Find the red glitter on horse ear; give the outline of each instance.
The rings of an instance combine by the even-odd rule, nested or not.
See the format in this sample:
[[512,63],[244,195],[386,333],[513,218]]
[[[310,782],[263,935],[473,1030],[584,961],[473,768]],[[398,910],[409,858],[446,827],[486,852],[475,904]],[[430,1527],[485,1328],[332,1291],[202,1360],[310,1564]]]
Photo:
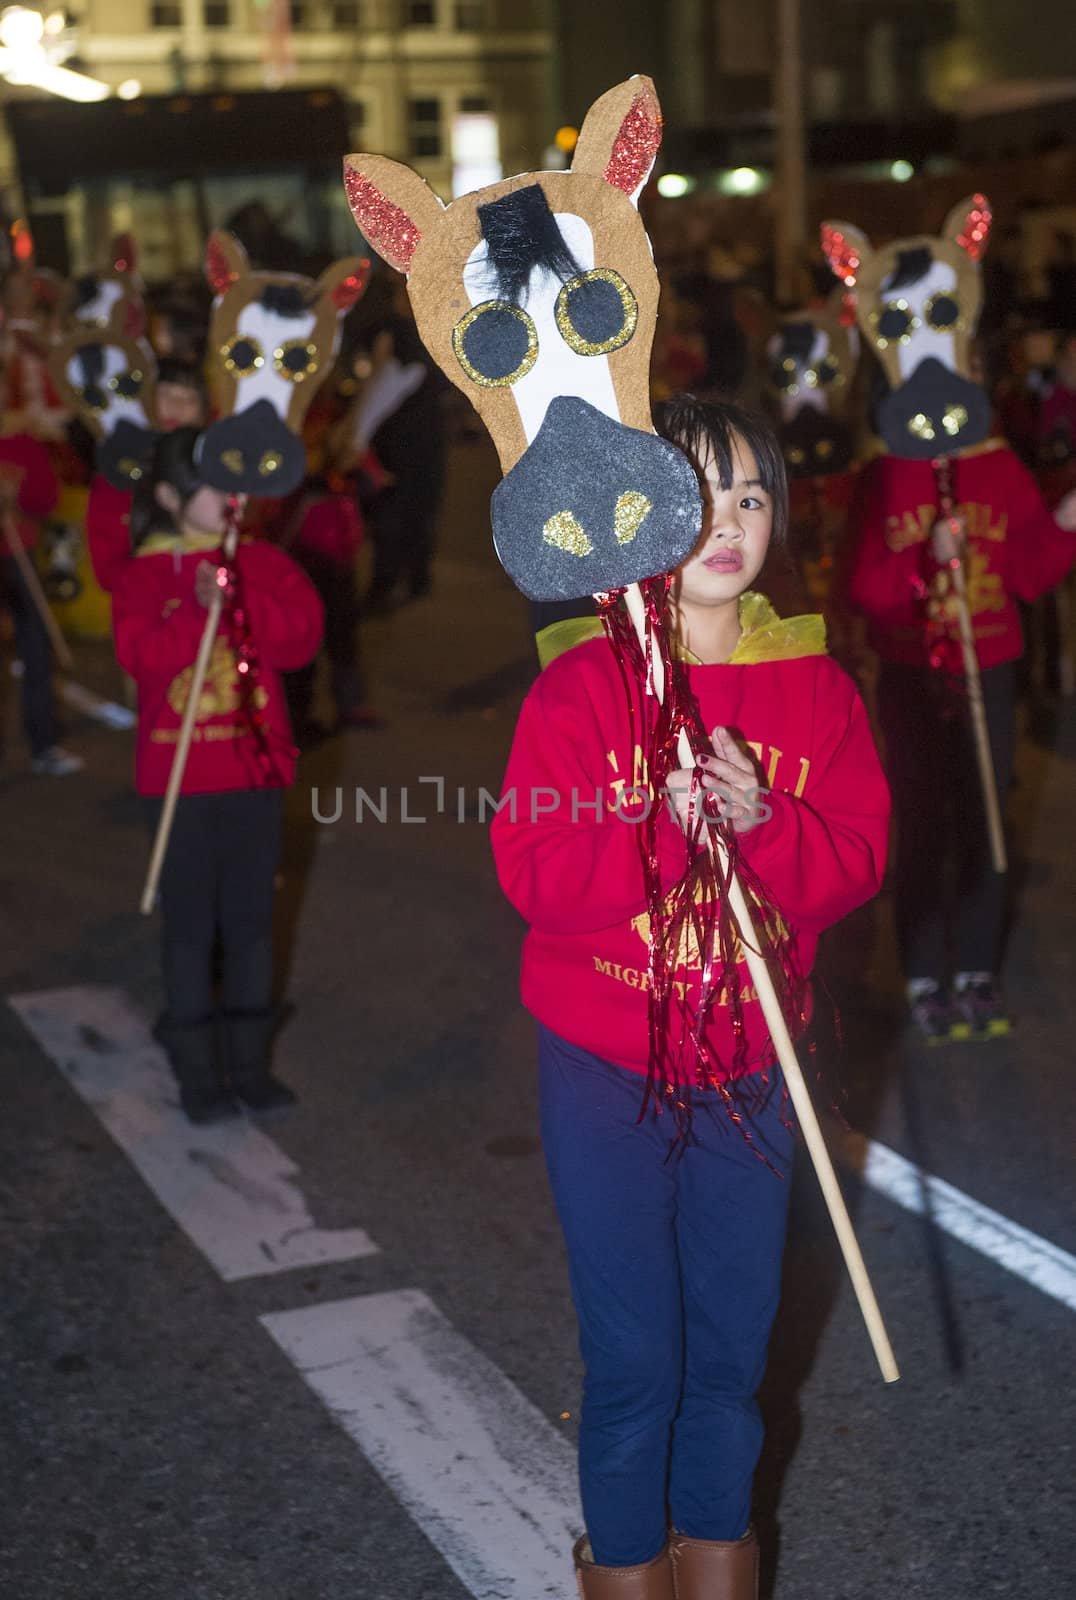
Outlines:
[[338,313],[343,314],[350,310],[359,300],[366,286],[370,271],[371,264],[369,258],[363,258],[349,274],[338,282],[331,291],[330,299]]
[[[971,199],[961,228],[955,239],[956,244],[977,264],[983,257],[988,245],[992,221],[992,209],[986,197],[977,193]],[[958,213],[963,208],[956,208]]]
[[603,175],[604,180],[631,197],[646,179],[660,147],[662,135],[662,117],[655,98],[649,89],[644,89],[636,96],[620,127]]
[[115,238],[112,245],[113,267],[116,272],[122,274],[134,272],[136,265],[136,248],[133,236],[129,233],[123,233]]
[[354,219],[365,239],[398,271],[409,273],[413,256],[422,236],[416,224],[402,209],[387,198],[369,178],[349,162],[345,161],[344,186]]
[[862,263],[862,252],[858,241],[853,239],[842,224],[823,223],[821,230],[821,248],[832,271],[847,288],[854,288]]
[[212,234],[208,240],[206,253],[205,270],[207,280],[216,295],[223,295],[229,287],[238,280],[238,274],[216,234]]
[[849,292],[843,295],[840,302],[839,317],[840,324],[847,329],[855,327],[857,320],[855,295]]

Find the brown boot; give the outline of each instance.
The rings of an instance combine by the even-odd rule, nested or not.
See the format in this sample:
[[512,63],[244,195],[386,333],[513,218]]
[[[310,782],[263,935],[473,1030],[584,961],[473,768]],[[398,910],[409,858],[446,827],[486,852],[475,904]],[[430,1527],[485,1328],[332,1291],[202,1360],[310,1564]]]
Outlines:
[[674,1532],[670,1538],[669,1551],[675,1586],[675,1600],[758,1600],[759,1556],[757,1537],[752,1527],[742,1538],[734,1542],[710,1541],[689,1538]]
[[667,1548],[651,1561],[643,1565],[623,1567],[598,1566],[593,1561],[589,1541],[584,1537],[577,1541],[573,1553],[581,1600],[675,1600],[672,1569]]

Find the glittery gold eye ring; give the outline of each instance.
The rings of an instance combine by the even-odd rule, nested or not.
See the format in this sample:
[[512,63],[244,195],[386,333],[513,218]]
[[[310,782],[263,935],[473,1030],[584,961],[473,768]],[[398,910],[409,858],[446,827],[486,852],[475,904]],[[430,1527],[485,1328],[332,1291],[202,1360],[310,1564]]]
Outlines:
[[[316,370],[318,351],[316,344],[298,340],[288,342],[274,349],[273,362],[275,370],[288,381],[297,384],[302,382]],[[294,352],[299,352],[306,357],[304,366],[295,368],[288,366],[286,358]]]
[[[884,350],[891,344],[904,344],[910,341],[913,334],[921,325],[920,320],[906,300],[900,297],[871,310],[869,318],[878,348]],[[891,335],[884,335],[879,332],[879,326],[884,315],[892,310],[905,313],[909,319],[901,334]]]
[[[264,366],[264,356],[260,345],[256,339],[244,334],[238,334],[221,347],[220,352],[226,372],[241,377],[247,376]],[[249,364],[241,366],[235,361],[234,352],[242,344],[249,346],[252,354]]]
[[[474,383],[482,387],[493,388],[512,386],[530,371],[538,357],[538,336],[533,320],[522,308],[508,301],[490,300],[472,307],[456,324],[452,332],[453,350],[463,370]],[[526,341],[522,357],[513,370],[493,376],[482,372],[469,355],[466,348],[467,335],[480,319],[494,312],[507,315],[517,320],[525,330]]]
[[[569,347],[578,354],[590,357],[610,353],[628,342],[634,333],[638,318],[638,306],[634,294],[620,275],[612,269],[595,268],[580,275],[564,285],[557,297],[555,315],[559,332]],[[577,330],[570,317],[570,299],[583,285],[594,281],[610,283],[619,297],[623,314],[622,324],[615,333],[601,341],[589,341]]]
[[[941,289],[929,297],[923,308],[923,322],[934,331],[945,334],[955,334],[964,330],[965,323],[963,312],[956,294],[950,289]],[[934,318],[935,306],[941,300],[949,300],[956,308],[957,315],[950,323],[937,323]]]

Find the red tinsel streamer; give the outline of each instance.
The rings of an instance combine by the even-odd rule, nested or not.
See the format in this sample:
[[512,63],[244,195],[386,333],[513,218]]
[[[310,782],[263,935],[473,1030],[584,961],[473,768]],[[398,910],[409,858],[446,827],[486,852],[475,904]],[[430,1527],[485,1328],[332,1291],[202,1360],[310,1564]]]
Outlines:
[[[671,1111],[675,1130],[670,1153],[686,1145],[692,1128],[692,1089],[717,1091],[736,1130],[767,1166],[772,1165],[754,1141],[744,1117],[745,1106],[734,1099],[728,1082],[747,1073],[740,931],[727,899],[731,875],[737,874],[749,904],[756,906],[755,929],[793,1038],[802,1033],[806,1022],[806,987],[795,958],[793,942],[762,885],[740,855],[736,833],[729,823],[693,804],[687,842],[691,865],[671,891],[662,889],[658,827],[668,779],[680,766],[679,735],[685,731],[695,758],[713,751],[684,666],[674,657],[667,605],[671,580],[666,574],[640,584],[648,626],[644,648],[616,592],[595,597],[625,687],[631,747],[642,751],[642,772],[635,777],[651,799],[637,830],[650,924],[647,971],[649,1064],[640,1121],[650,1106]],[[706,1036],[711,1009],[725,995],[734,1041],[731,1060],[718,1061]],[[687,967],[686,953],[694,946],[700,954],[700,988],[697,1004],[688,1000],[688,983],[678,975]],[[652,689],[653,651],[658,650],[664,672],[665,696],[660,702]],[[707,845],[707,834],[722,838],[728,862]],[[764,1073],[759,1093],[763,1098],[769,1089],[769,1073]],[[698,776],[692,779],[692,802],[698,789]]]
[[[263,787],[283,786],[286,781],[270,746],[272,731],[265,713],[268,697],[262,692],[260,658],[252,633],[242,577],[237,559],[231,564],[218,567],[217,581],[223,592],[226,624],[235,657],[241,710],[255,740],[255,759]],[[224,549],[237,543],[238,524],[242,516],[244,501],[242,497],[231,496],[226,507],[227,528]],[[291,757],[297,753],[286,746]]]
[[[961,714],[966,696],[961,645],[928,576],[918,573],[911,578],[913,593],[924,612],[928,664],[931,668],[942,714],[947,718]],[[955,522],[955,498],[953,484],[953,463],[950,457],[937,457],[931,463],[934,473],[940,517],[951,524]],[[933,560],[929,540],[925,546],[926,560],[931,570],[930,577],[940,569],[940,564]]]

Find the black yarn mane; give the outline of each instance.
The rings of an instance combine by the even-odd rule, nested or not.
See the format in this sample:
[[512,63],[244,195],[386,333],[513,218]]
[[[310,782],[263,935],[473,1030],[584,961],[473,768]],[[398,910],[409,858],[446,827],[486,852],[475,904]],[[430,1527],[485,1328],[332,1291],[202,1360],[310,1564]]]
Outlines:
[[487,246],[487,268],[497,297],[516,305],[525,301],[530,274],[537,267],[542,267],[565,282],[580,273],[581,269],[566,244],[540,184],[535,184],[512,191],[501,199],[478,207],[478,216],[482,234]]
[[812,323],[805,321],[785,323],[781,326],[780,351],[800,361],[806,362],[809,358],[817,331]]
[[285,318],[297,318],[305,315],[309,308],[310,298],[306,290],[300,285],[292,283],[271,283],[263,289],[258,302],[267,310]]
[[934,259],[932,251],[926,245],[898,252],[896,265],[893,272],[884,281],[882,287],[885,292],[909,287],[919,282],[926,276]]
[[101,285],[100,280],[96,275],[88,274],[80,277],[75,281],[74,290],[74,303],[75,309],[81,309],[92,301],[99,292]]
[[76,348],[73,354],[82,379],[83,396],[90,405],[103,404],[105,399],[102,383],[105,363],[103,347],[98,343],[87,343]]

